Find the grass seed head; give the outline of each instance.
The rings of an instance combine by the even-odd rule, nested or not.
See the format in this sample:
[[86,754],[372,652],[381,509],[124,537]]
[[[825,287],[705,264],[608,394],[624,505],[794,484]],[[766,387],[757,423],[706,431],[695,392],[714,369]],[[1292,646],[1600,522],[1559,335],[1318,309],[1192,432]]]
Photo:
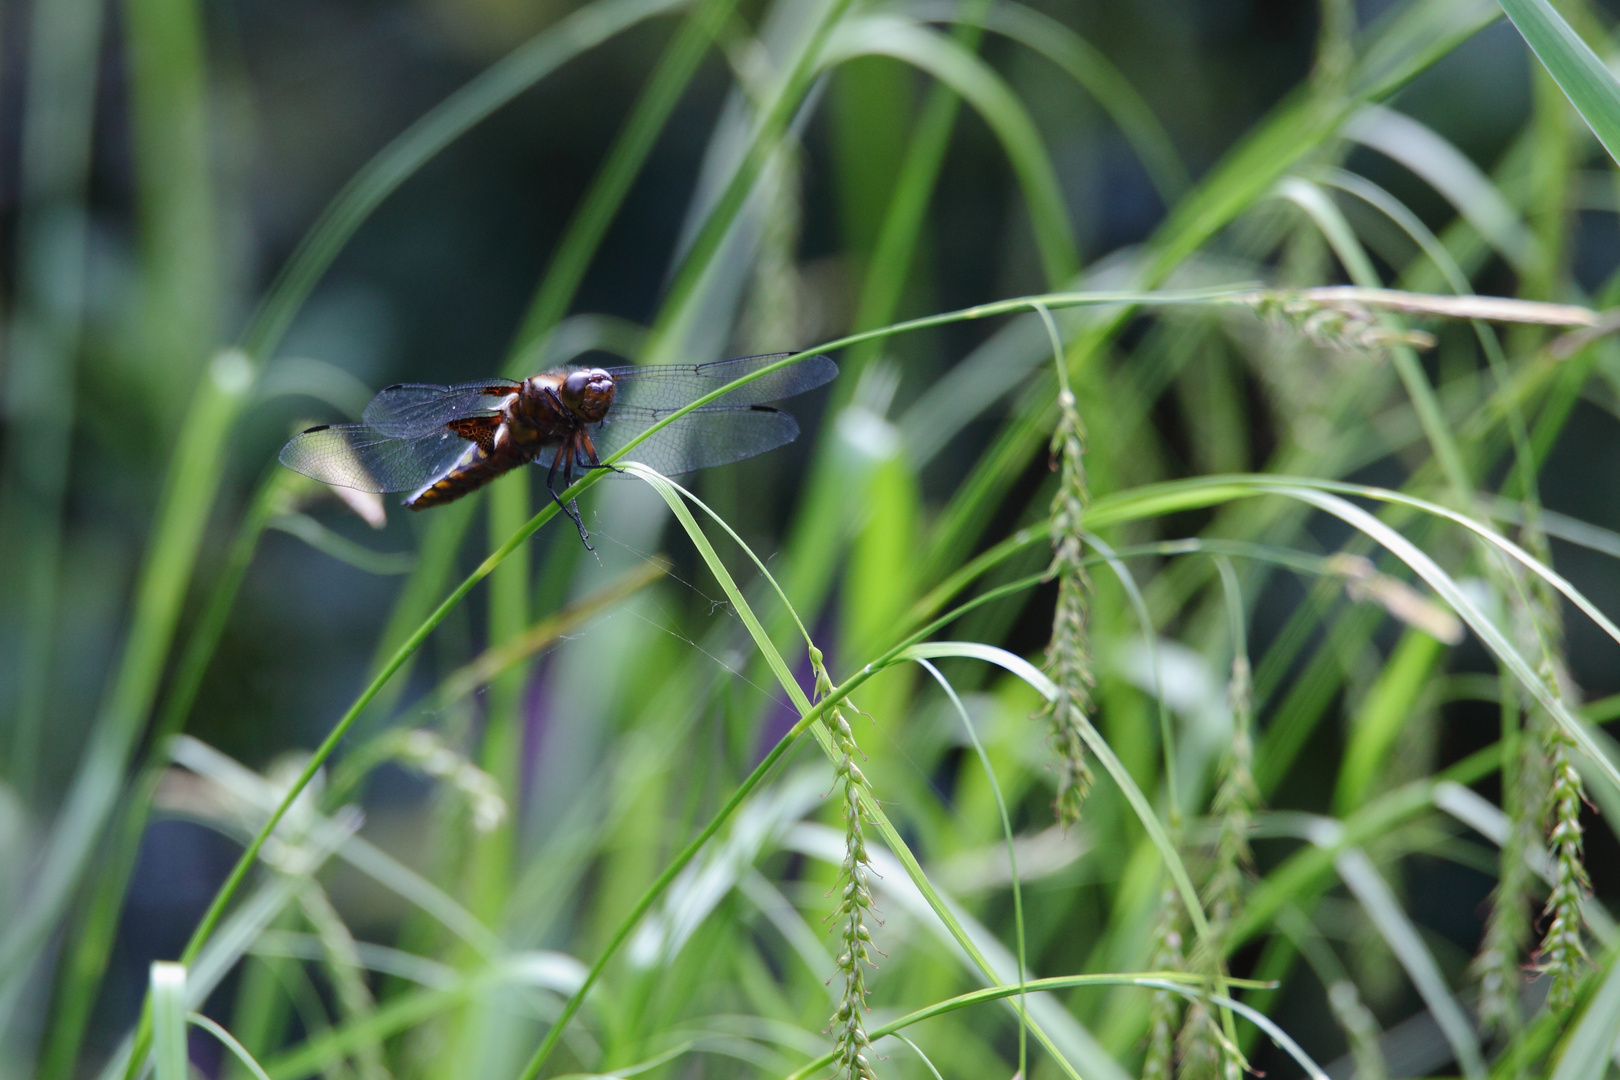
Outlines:
[[1065,388],[1059,395],[1059,423],[1051,443],[1052,464],[1060,471],[1060,485],[1051,507],[1050,518],[1053,553],[1051,572],[1058,580],[1058,596],[1046,658],[1047,669],[1057,687],[1058,695],[1047,711],[1048,731],[1058,773],[1054,813],[1065,826],[1076,822],[1093,783],[1082,732],[1093,707],[1090,692],[1095,684],[1087,627],[1091,584],[1084,570],[1081,530],[1089,500],[1084,469],[1084,429],[1073,394]]

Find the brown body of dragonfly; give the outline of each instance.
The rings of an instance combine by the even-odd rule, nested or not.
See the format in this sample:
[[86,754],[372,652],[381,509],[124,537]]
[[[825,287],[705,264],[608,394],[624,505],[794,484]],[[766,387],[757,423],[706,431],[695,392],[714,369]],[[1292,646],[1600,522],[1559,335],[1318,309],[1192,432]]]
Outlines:
[[553,482],[560,468],[570,482],[574,468],[597,468],[598,457],[586,426],[600,421],[606,416],[614,397],[614,379],[600,368],[574,371],[541,373],[524,380],[515,391],[491,386],[491,396],[500,393],[503,399],[494,415],[467,417],[452,421],[447,425],[476,448],[449,472],[408,496],[403,505],[420,511],[454,501],[518,466],[532,463],[545,449],[556,447],[548,480]]

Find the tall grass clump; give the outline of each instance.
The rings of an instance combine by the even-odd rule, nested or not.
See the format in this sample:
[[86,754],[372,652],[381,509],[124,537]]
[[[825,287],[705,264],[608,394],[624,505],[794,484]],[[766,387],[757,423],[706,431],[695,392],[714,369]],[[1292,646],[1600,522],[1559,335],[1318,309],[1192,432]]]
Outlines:
[[[330,42],[382,66],[334,64],[251,5],[35,0],[4,21],[15,181],[6,253],[0,569],[0,1078],[726,1076],[1174,1078],[1607,1075],[1620,1019],[1613,898],[1620,759],[1615,743],[1612,444],[1620,429],[1615,172],[1620,120],[1610,12],[1544,0],[1409,0],[1362,25],[1357,5],[1331,0],[1224,39],[1201,21],[999,0],[605,0],[532,6],[418,4]],[[416,517],[277,468],[280,441],[310,419],[358,414],[377,385],[784,351],[769,372],[830,353],[841,377],[791,405],[803,432],[790,449],[673,481],[626,450],[572,484],[597,544],[587,552],[530,475]],[[309,109],[305,79],[345,89]]]

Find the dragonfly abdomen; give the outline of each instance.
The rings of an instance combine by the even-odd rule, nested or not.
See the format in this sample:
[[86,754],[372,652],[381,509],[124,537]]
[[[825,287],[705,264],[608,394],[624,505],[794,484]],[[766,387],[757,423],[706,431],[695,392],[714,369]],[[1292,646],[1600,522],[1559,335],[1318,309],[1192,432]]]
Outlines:
[[528,464],[533,458],[533,452],[508,442],[497,445],[489,451],[476,444],[470,446],[468,457],[440,477],[412,494],[405,500],[404,505],[413,510],[421,510],[446,504],[460,498],[518,466]]

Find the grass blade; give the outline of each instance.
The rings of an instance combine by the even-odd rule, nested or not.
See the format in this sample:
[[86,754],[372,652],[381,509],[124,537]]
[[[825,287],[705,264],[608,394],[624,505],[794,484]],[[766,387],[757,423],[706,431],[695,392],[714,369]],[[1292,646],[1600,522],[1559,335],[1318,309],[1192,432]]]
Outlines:
[[1000,818],[1009,867],[1009,882],[1014,900],[1017,972],[1020,989],[1018,1012],[1020,1021],[1018,1075],[1027,1075],[1027,995],[1022,988],[1027,983],[1026,934],[1022,895],[1013,834],[1005,800],[988,753],[979,737],[967,709],[954,688],[936,666],[926,660],[918,660],[919,664],[930,674],[945,692],[971,740],[992,791]]
[[1563,92],[1612,157],[1620,162],[1620,86],[1605,64],[1569,25],[1547,0],[1500,0],[1501,7]]
[[154,1073],[157,1080],[190,1080],[186,1025],[187,1006],[186,995],[186,968],[181,964],[159,961],[151,964],[150,981],[153,1016]]
[[1335,861],[1341,877],[1404,968],[1450,1044],[1466,1076],[1473,1080],[1483,1080],[1485,1069],[1480,1046],[1471,1022],[1448,988],[1433,956],[1404,912],[1394,894],[1365,853],[1360,848],[1350,848],[1339,853]]

